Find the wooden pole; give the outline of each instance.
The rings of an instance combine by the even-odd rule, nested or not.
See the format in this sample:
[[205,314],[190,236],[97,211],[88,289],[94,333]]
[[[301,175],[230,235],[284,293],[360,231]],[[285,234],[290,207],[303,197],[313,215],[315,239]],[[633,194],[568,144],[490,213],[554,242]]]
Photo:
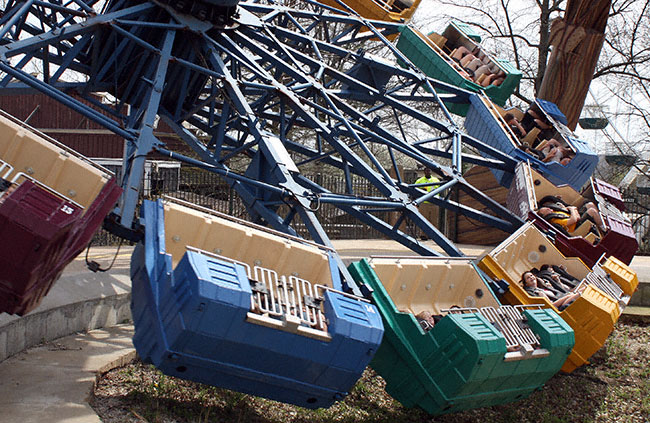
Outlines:
[[593,76],[604,40],[604,33],[611,4],[611,0],[568,0],[564,18],[554,20],[551,26],[551,40],[552,52],[537,97],[556,103],[562,112],[566,115],[570,129],[575,130]]

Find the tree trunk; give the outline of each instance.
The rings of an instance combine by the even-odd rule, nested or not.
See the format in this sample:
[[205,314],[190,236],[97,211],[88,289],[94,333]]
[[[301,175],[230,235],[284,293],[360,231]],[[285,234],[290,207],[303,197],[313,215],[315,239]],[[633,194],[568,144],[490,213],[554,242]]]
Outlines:
[[612,0],[568,0],[564,19],[556,19],[551,26],[551,44],[553,48],[538,94],[539,98],[554,102],[567,117],[569,129],[575,130],[597,63],[604,40],[604,32]]

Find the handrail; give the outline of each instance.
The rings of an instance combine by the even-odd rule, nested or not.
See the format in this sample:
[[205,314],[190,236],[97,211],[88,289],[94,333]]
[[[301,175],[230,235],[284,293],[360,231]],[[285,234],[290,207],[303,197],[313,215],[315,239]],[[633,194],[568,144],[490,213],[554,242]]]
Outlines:
[[13,172],[14,169],[13,166],[6,162],[1,159],[0,160],[0,173],[5,169],[7,169],[5,174],[1,176],[4,179],[8,179],[9,175]]
[[49,186],[28,175],[23,172],[20,172],[15,174],[13,178],[9,181],[12,183],[18,183],[17,181],[22,177],[34,183],[34,184],[43,188],[55,195],[71,203],[75,206],[84,211],[85,207],[75,201],[55,190]]

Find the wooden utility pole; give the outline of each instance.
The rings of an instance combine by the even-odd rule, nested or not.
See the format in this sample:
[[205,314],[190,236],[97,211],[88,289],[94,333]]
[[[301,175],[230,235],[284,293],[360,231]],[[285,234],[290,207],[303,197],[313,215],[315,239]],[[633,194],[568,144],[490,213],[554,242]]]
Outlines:
[[593,76],[604,40],[607,21],[612,0],[568,0],[564,17],[554,20],[551,26],[551,41],[552,51],[537,97],[554,102],[567,117],[569,129],[575,129]]

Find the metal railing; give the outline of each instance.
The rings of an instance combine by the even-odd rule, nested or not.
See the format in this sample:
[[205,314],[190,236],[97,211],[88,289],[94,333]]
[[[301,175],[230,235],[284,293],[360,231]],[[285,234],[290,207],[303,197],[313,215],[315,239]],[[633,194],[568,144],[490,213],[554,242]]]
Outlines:
[[625,216],[629,218],[639,244],[639,254],[650,254],[650,189],[634,188],[630,187],[620,191],[626,207]]
[[[250,220],[245,206],[235,192],[220,176],[210,172],[182,167],[180,172],[176,169],[163,169],[149,173],[150,181],[145,185],[149,188],[142,193],[142,198],[154,199],[166,195],[183,200],[246,220]],[[333,205],[329,204],[321,204],[315,213],[328,235],[332,239],[376,239],[385,237],[382,233],[361,223]],[[650,253],[650,195],[633,190],[621,190],[627,209],[623,215],[623,220],[629,219],[636,233],[640,253]],[[345,185],[345,178],[341,176],[313,173],[305,176],[332,192],[342,192]],[[362,178],[354,178],[352,185],[353,191],[359,195],[376,197],[379,193]],[[104,245],[115,243],[118,239],[104,232],[96,239],[95,244]],[[423,234],[420,229],[406,224],[403,230],[413,237],[418,237]],[[309,238],[306,226],[299,221],[294,226],[300,236]],[[609,208],[600,211],[605,215],[622,216],[620,211]],[[390,221],[389,213],[376,213],[377,217],[386,221]],[[119,167],[108,166],[115,173],[118,180],[122,177]],[[404,172],[412,179],[414,175]],[[454,233],[455,229],[450,227],[450,231]]]
[[324,314],[321,308],[325,298],[320,296],[309,281],[293,276],[287,277],[283,275],[279,277],[276,272],[256,265],[253,270],[252,287],[253,294],[251,298],[251,310],[257,312],[286,320],[290,317],[298,319],[300,323],[319,330],[325,330],[326,322]]
[[[141,192],[141,199],[155,199],[167,196],[182,200],[245,220],[251,220],[245,205],[233,189],[218,175],[210,172],[194,169],[187,169],[182,167],[180,172],[175,169],[163,169],[149,173],[150,182],[142,185],[149,188]],[[320,204],[315,213],[324,230],[331,239],[376,239],[385,237],[381,232],[364,224],[332,204]],[[305,176],[332,192],[344,192],[346,184],[345,178],[337,175],[315,174],[306,174]],[[379,192],[362,178],[353,176],[352,191],[361,196],[378,196]],[[116,245],[119,239],[102,230],[94,240],[93,245]],[[297,219],[292,225],[300,236],[310,240],[307,226]],[[372,213],[384,221],[389,221],[389,212]],[[116,174],[117,180],[122,179],[119,167],[107,166]],[[281,206],[278,213],[285,215],[288,210],[287,206]],[[419,236],[419,229],[413,228],[408,231],[414,236]]]
[[594,193],[594,197],[598,203],[599,211],[602,216],[606,217],[608,216],[629,224],[631,220],[624,213],[612,204],[604,199],[600,194]]

